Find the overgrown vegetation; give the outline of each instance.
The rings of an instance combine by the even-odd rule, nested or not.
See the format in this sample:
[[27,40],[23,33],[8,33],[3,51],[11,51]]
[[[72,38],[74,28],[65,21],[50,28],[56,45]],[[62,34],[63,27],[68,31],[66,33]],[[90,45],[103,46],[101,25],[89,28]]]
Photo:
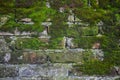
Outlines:
[[32,49],[37,50],[41,48],[44,48],[48,46],[45,42],[40,41],[40,39],[38,38],[25,38],[23,39],[18,39],[15,43],[17,44],[15,46],[19,49]]
[[[86,74],[90,74],[90,75],[94,74],[99,75],[103,75],[108,73],[111,66],[115,65],[116,66],[120,66],[120,49],[119,45],[120,33],[120,10],[119,12],[120,4],[120,0],[62,0],[47,0],[50,1],[51,8],[47,8],[45,0],[30,0],[32,1],[26,0],[1,0],[0,3],[0,17],[4,16],[5,15],[9,15],[10,17],[6,24],[0,26],[0,31],[5,31],[14,32],[15,28],[18,27],[18,30],[23,31],[29,31],[33,32],[34,31],[38,32],[42,32],[44,28],[41,24],[43,22],[48,20],[46,19],[51,19],[52,24],[50,27],[49,35],[51,36],[50,40],[47,44],[43,42],[41,42],[38,38],[26,39],[20,39],[16,42],[16,46],[21,49],[40,49],[41,47],[53,49],[59,48],[60,49],[62,48],[60,43],[62,42],[64,36],[70,37],[74,37],[74,42],[79,48],[83,48],[87,49],[92,47],[94,43],[99,42],[101,45],[101,50],[102,48],[105,54],[105,58],[102,62],[94,60],[92,61],[85,61],[83,65],[79,65],[79,69],[78,70],[82,71]],[[84,24],[88,23],[90,25],[88,26],[84,26],[73,24],[73,27],[69,27],[66,23],[68,21],[68,17],[71,13],[70,14],[69,10],[72,10],[76,17],[83,21],[81,22]],[[34,23],[33,25],[29,25],[20,23],[18,22],[23,18],[27,18],[25,17],[31,18]],[[98,37],[95,35],[99,34],[98,32],[99,28],[96,24],[101,21],[103,21],[103,27],[102,25],[103,32],[102,37]],[[60,7],[64,8],[64,13],[60,13],[59,10]],[[89,2],[87,1],[90,1],[90,5]]]

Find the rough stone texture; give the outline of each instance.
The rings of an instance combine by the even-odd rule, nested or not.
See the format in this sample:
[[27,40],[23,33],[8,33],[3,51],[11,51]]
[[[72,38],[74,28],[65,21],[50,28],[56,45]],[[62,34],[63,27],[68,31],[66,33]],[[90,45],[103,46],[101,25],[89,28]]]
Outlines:
[[24,18],[19,21],[22,22],[24,24],[31,24],[31,25],[35,23],[31,21],[33,20],[30,18]]
[[[35,63],[42,64],[48,62],[46,61],[55,62],[64,62],[62,63],[69,62],[67,63],[74,62],[78,62],[76,63],[84,61],[83,60],[83,58],[84,54],[88,54],[90,53],[85,51],[87,50],[83,49],[77,48],[79,49],[51,49],[35,50],[25,50],[21,51],[18,53],[12,54],[11,52],[11,61],[10,59],[9,63],[15,63],[13,62],[17,63],[16,62],[19,64],[20,63],[33,63],[31,64]],[[92,53],[89,55],[93,56],[92,58],[92,60],[94,56],[95,59],[102,60],[104,59],[104,52],[103,54],[102,50],[98,49],[94,49],[93,51],[93,49],[89,49],[89,51]],[[0,54],[1,55],[0,59],[1,61],[5,59],[4,58],[5,52],[4,55]]]
[[95,58],[102,61],[104,60],[104,52],[102,50],[98,49],[93,49],[92,51],[94,55]]
[[[17,65],[9,65],[5,64],[7,65],[0,65],[1,66],[3,67],[0,67],[0,71],[1,75],[0,73],[0,78],[9,77],[13,77],[26,78],[25,80],[28,78],[28,79],[29,80],[29,78],[41,78],[41,80],[50,80],[55,77],[55,78],[58,77],[67,77],[68,75],[68,69],[70,69],[72,65],[70,64],[51,64],[53,65],[48,64],[38,65],[34,64],[34,65],[29,64]],[[19,79],[22,80],[24,79]],[[11,78],[10,80],[12,80]]]
[[18,76],[18,68],[16,66],[10,65],[0,65],[0,77],[14,77]]
[[5,15],[1,17],[0,18],[0,26],[3,26],[5,24],[7,24],[5,23],[9,20],[10,16],[6,15]]
[[[56,64],[44,64],[40,65],[36,64],[32,65],[30,64],[14,65],[2,65],[1,63],[0,71],[3,70],[5,71],[0,72],[1,73],[0,76],[0,80],[113,80],[117,79],[119,80],[120,78],[120,76],[113,76],[115,77],[107,76],[103,76],[105,77],[99,76],[82,76],[84,75],[79,76],[75,76],[69,75],[69,71],[72,67],[73,64],[69,63],[71,64],[54,63]],[[4,68],[6,69],[3,69]]]
[[111,70],[111,74],[109,75],[115,76],[116,75],[120,75],[120,66],[114,66]]
[[8,52],[12,52],[11,51],[8,46],[3,36],[0,36],[0,52],[6,52],[4,53]]

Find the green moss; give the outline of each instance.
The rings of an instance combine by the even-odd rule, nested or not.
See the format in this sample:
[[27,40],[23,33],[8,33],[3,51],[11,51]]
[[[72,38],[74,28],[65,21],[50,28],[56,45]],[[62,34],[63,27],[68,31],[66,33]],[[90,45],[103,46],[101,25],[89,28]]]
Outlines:
[[71,63],[69,62],[74,63],[75,61],[75,63],[84,61],[82,59],[82,53],[77,53],[73,55],[73,53],[51,53],[47,55],[50,57],[50,58],[52,62],[61,63]]
[[102,38],[100,38],[93,36],[94,37],[87,36],[89,37],[86,36],[84,37],[78,37],[74,39],[75,44],[79,45],[78,46],[78,47],[87,49],[91,49],[94,43],[99,42],[101,43]]
[[26,38],[22,39],[18,39],[16,42],[16,47],[20,49],[35,49],[36,50],[41,48],[42,47],[48,47],[46,46],[48,45],[43,42],[39,40],[41,39],[37,38]]
[[98,34],[98,27],[94,26],[96,27],[86,27],[81,30],[82,32],[83,37],[84,36],[88,35],[89,36],[94,36]]
[[[31,49],[36,50],[45,48],[56,49],[61,49],[63,48],[61,43],[63,39],[64,36],[70,37],[74,37],[74,42],[77,47],[87,49],[91,49],[94,43],[98,42],[100,43],[100,47],[104,52],[105,54],[104,61],[102,62],[90,59],[94,57],[90,55],[93,53],[90,51],[85,51],[85,54],[81,55],[81,53],[77,55],[76,54],[72,55],[71,53],[66,54],[62,53],[63,54],[59,54],[51,53],[53,54],[48,54],[52,60],[52,62],[66,62],[64,63],[73,62],[84,62],[83,65],[77,65],[78,69],[78,71],[82,71],[84,74],[95,75],[103,75],[108,73],[110,69],[111,65],[115,65],[119,66],[120,64],[120,51],[119,43],[120,35],[120,27],[119,29],[120,24],[119,19],[120,21],[120,10],[119,12],[120,4],[120,0],[98,0],[99,4],[98,5],[96,0],[90,0],[91,2],[91,7],[88,6],[88,0],[53,0],[49,0],[50,2],[51,8],[47,8],[46,5],[46,0],[31,0],[29,4],[29,0],[19,0],[21,6],[15,5],[14,2],[16,0],[2,0],[0,3],[0,18],[4,15],[9,15],[11,16],[7,22],[7,23],[2,26],[0,26],[0,31],[14,32],[15,28],[18,27],[18,28],[21,32],[25,31],[38,32],[42,32],[44,27],[41,24],[42,22],[47,21],[48,18],[50,18],[52,22],[52,24],[49,29],[49,35],[51,36],[50,40],[48,44],[43,42],[39,39],[37,35],[31,35],[35,38],[27,39],[19,39],[16,41],[16,45],[13,45],[18,49]],[[86,24],[87,22],[90,26],[81,26],[73,24],[73,27],[69,27],[66,23],[68,20],[69,10],[72,9],[75,14],[76,17],[80,19],[82,23]],[[104,22],[103,29],[104,33],[101,37],[97,37],[98,32],[98,28],[96,25],[99,21],[103,21]],[[34,23],[33,25],[29,25],[20,23],[16,23],[15,20],[19,21],[23,18],[31,18]],[[16,60],[17,56],[20,56],[20,54],[15,52],[11,54],[15,56],[15,60],[14,58],[12,58],[12,62]],[[60,7],[66,8],[65,9],[64,13],[60,13],[59,10]],[[9,40],[5,40],[9,43],[11,41]],[[1,55],[3,56],[2,52]]]
[[98,61],[94,60],[86,62],[82,65],[75,65],[74,67],[78,72],[81,71],[84,73],[82,74],[91,75],[105,75],[110,73],[109,70],[110,72],[111,65],[108,63]]
[[59,38],[52,38],[49,43],[49,48],[52,49],[58,49],[63,48],[61,44],[63,38],[61,37],[57,37]]

